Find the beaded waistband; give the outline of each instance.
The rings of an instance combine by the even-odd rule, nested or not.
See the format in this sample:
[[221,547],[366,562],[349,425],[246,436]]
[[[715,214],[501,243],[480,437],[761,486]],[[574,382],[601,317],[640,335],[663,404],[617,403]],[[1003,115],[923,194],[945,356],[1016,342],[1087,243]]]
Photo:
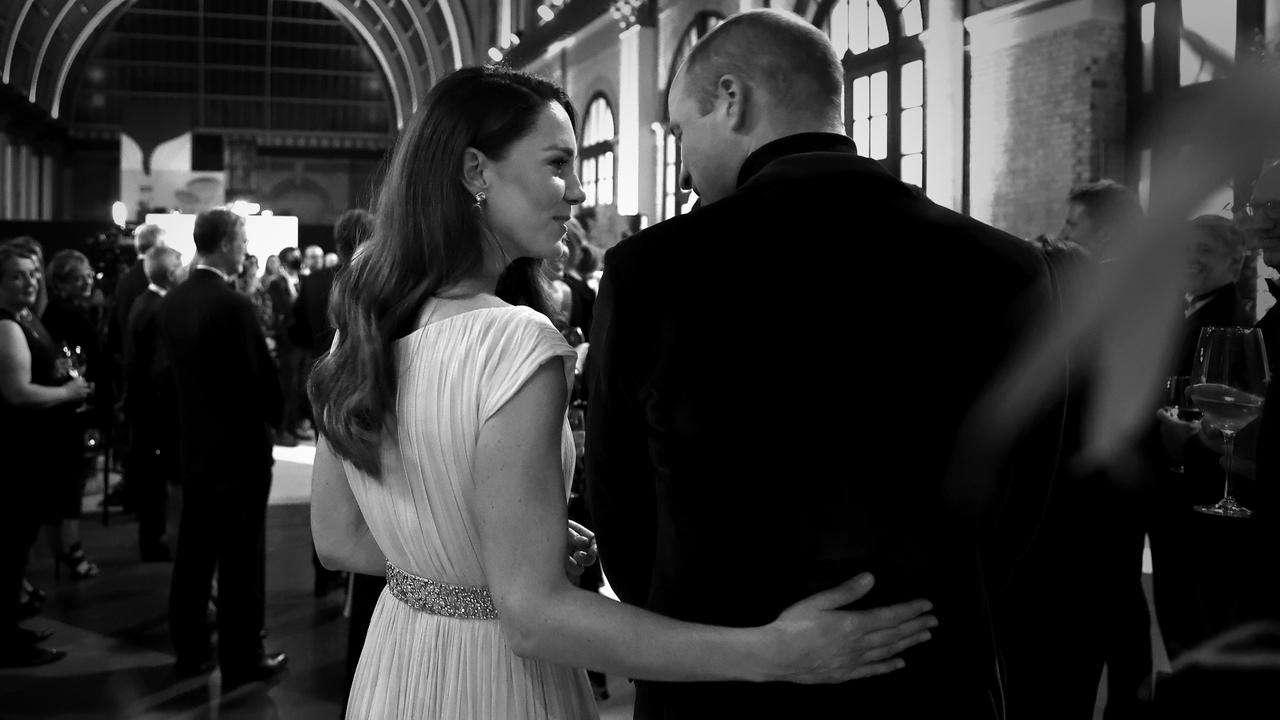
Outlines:
[[410,574],[388,561],[386,565],[387,588],[393,597],[416,610],[432,614],[459,619],[496,620],[498,616],[488,589],[482,586],[465,586],[442,583]]

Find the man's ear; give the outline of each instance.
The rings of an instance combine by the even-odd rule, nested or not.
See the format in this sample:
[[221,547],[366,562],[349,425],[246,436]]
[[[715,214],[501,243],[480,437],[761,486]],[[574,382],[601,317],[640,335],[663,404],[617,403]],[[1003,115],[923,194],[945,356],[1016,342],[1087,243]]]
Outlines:
[[732,74],[725,74],[717,82],[717,100],[729,125],[730,129],[737,131],[742,129],[747,120],[746,105],[748,99],[749,89],[739,76]]
[[467,147],[464,152],[462,171],[462,181],[468,192],[472,194],[487,190],[488,184],[486,178],[489,162],[484,153],[472,147]]

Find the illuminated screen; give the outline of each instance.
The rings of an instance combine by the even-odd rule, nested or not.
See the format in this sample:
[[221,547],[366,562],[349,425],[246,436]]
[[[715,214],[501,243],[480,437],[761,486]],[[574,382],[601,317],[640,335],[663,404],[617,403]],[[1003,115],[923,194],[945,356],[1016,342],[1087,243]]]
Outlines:
[[[289,247],[298,247],[298,218],[290,216],[263,216],[253,215],[246,218],[247,253],[257,257],[259,265],[258,275],[263,273],[268,255],[279,255],[282,250]],[[164,243],[182,253],[182,263],[187,264],[196,256],[193,232],[196,215],[190,214],[147,214],[144,222],[156,224],[164,230]]]

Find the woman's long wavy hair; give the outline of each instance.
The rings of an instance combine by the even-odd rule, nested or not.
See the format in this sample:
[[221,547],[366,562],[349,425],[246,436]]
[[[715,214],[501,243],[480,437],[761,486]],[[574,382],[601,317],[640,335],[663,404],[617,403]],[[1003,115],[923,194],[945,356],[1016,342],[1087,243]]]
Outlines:
[[[398,384],[393,342],[411,331],[426,301],[443,288],[483,272],[486,244],[495,241],[463,180],[464,151],[470,146],[497,160],[503,159],[512,145],[531,131],[549,102],[560,103],[576,126],[576,114],[565,92],[551,82],[502,67],[490,66],[459,69],[435,85],[397,140],[375,201],[373,233],[337,277],[328,310],[337,330],[337,345],[315,367],[307,387],[319,429],[335,453],[372,477],[381,476],[380,448],[384,431],[392,424]],[[545,313],[549,307],[538,259],[520,258],[508,265],[498,283],[497,296],[511,303],[529,305]]]

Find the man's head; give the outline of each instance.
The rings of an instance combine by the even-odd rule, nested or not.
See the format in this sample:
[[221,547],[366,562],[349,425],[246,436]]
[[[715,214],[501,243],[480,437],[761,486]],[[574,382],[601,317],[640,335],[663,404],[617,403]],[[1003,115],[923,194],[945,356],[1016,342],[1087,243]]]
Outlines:
[[1143,217],[1143,212],[1136,196],[1126,186],[1111,180],[1103,180],[1073,187],[1068,194],[1068,214],[1056,240],[1060,243],[1073,242],[1085,248],[1096,257],[1103,258],[1136,231]]
[[373,216],[368,212],[362,209],[354,208],[346,211],[339,217],[334,227],[334,240],[339,262],[344,264],[349,262],[356,248],[370,236],[373,228]]
[[1254,241],[1262,251],[1264,263],[1270,267],[1280,270],[1280,162],[1265,169],[1256,182],[1249,203],[1249,230],[1252,234]]
[[749,153],[775,139],[803,132],[842,132],[841,112],[842,68],[826,35],[794,14],[772,10],[753,10],[730,17],[709,33],[692,50],[671,82],[668,100],[670,127],[680,143],[684,170],[681,183],[696,190],[705,204],[717,201],[735,191],[740,170]]
[[279,259],[282,271],[295,275],[299,272],[302,266],[302,255],[296,247],[287,247],[279,253]]
[[1189,259],[1187,292],[1192,295],[1201,295],[1235,282],[1239,276],[1244,262],[1246,239],[1244,233],[1229,219],[1216,215],[1202,215],[1191,221],[1194,245]]
[[313,272],[322,268],[324,260],[324,251],[319,245],[310,245],[305,248],[303,256],[304,258],[304,266],[307,272]]
[[245,233],[244,219],[227,208],[214,208],[200,213],[195,220],[193,235],[197,251],[205,263],[218,268],[231,275],[240,273],[246,253],[247,239]]
[[152,248],[144,257],[144,269],[147,277],[150,282],[162,288],[171,288],[177,284],[180,270],[182,263],[181,253],[174,249],[160,245]]
[[327,268],[336,267],[341,264],[340,256],[334,252],[329,252],[324,255],[324,267]]
[[146,223],[138,226],[134,231],[133,236],[135,247],[138,253],[139,257],[145,256],[153,247],[165,245],[163,236],[164,232],[160,226],[150,223]]

